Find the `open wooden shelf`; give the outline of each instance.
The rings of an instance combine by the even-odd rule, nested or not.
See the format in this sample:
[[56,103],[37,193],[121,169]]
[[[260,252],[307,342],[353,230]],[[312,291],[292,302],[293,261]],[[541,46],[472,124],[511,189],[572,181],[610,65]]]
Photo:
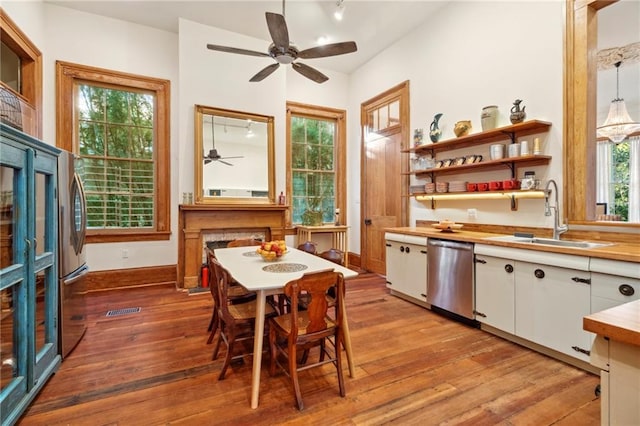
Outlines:
[[545,165],[549,163],[552,157],[545,155],[530,155],[528,156],[514,157],[495,160],[489,160],[478,163],[420,170],[403,173],[409,175],[416,175],[416,177],[432,177],[436,175],[455,174],[465,172],[470,172],[501,169],[508,168],[514,171],[516,166],[524,165],[528,166]]
[[502,127],[478,133],[475,133],[453,139],[430,143],[404,150],[401,152],[414,153],[420,155],[442,151],[452,150],[477,145],[500,141],[506,139],[510,139],[512,143],[515,142],[516,136],[525,136],[545,132],[553,125],[549,122],[538,120],[530,120],[520,123]]

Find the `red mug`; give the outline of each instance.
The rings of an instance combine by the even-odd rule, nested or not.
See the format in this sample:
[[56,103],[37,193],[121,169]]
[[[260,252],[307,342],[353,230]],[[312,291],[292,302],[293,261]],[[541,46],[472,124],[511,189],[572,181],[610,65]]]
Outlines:
[[492,181],[490,182],[489,183],[489,189],[493,191],[502,189],[502,182],[500,181]]
[[478,191],[487,191],[490,184],[482,182],[484,183],[478,183],[477,185]]
[[473,192],[477,190],[477,184],[475,183],[467,183],[467,191],[469,192]]
[[518,189],[519,185],[519,183],[517,179],[513,179],[509,180],[504,180],[502,183],[502,185],[505,190],[510,189]]

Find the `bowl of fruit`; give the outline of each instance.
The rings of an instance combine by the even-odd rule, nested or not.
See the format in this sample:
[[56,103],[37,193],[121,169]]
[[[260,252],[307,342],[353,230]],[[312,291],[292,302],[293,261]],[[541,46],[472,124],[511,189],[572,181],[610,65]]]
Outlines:
[[281,260],[287,252],[286,244],[284,240],[275,240],[277,241],[264,242],[258,247],[256,251],[262,257],[264,261],[269,262],[273,262]]

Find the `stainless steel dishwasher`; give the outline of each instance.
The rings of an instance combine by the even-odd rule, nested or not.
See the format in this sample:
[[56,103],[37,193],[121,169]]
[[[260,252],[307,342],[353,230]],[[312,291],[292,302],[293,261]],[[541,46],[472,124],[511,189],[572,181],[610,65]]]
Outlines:
[[474,319],[474,280],[473,269],[474,256],[472,243],[467,243],[429,238],[427,252],[428,265],[427,284],[427,303],[469,319]]

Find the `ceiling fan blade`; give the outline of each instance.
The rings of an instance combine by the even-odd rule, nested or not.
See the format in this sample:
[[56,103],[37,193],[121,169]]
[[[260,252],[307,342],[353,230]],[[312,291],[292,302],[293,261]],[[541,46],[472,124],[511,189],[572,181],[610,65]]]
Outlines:
[[244,158],[244,156],[231,156],[227,157],[220,157],[220,159],[237,159]]
[[275,46],[283,53],[287,51],[290,43],[288,31],[285,19],[283,15],[275,13],[266,12],[266,16],[267,24],[271,37]]
[[206,157],[204,159],[204,163],[205,165],[210,163],[213,161],[210,158]]
[[220,159],[217,160],[217,161],[224,164],[229,166],[233,166],[233,164]]
[[324,45],[303,50],[298,53],[298,57],[302,59],[309,59],[326,57],[352,53],[357,51],[357,47],[356,43],[352,41],[343,42]]
[[263,57],[264,56],[271,56],[267,53],[243,49],[225,46],[216,45],[212,44],[207,44],[207,48],[211,50],[224,52],[229,53],[241,54],[246,55]]
[[256,74],[250,79],[250,82],[257,82],[261,81],[265,78],[271,74],[277,69],[279,68],[280,64],[278,63],[274,63],[264,68]]
[[323,74],[317,70],[311,67],[301,63],[291,63],[294,70],[317,83],[322,83],[328,80],[328,77]]

